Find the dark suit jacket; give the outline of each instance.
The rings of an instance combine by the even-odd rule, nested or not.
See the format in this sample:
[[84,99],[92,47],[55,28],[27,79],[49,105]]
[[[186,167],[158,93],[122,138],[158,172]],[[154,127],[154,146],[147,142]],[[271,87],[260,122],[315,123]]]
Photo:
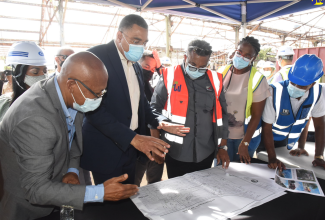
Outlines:
[[[116,47],[113,40],[107,44],[96,46],[88,50],[95,54],[103,62],[107,69],[109,76],[107,87],[107,92],[104,96],[100,107],[94,111],[87,113],[84,121],[83,130],[84,152],[81,158],[81,167],[88,170],[104,174],[109,174],[116,168],[118,163],[125,152],[131,147],[130,143],[137,133],[129,128],[132,114],[130,98],[126,79],[122,64]],[[137,131],[139,134],[146,135],[146,125],[150,124],[154,126],[159,126],[156,117],[152,112],[144,93],[144,85],[141,65],[136,62],[133,66],[138,79],[140,90],[140,99],[138,112],[139,124]]]

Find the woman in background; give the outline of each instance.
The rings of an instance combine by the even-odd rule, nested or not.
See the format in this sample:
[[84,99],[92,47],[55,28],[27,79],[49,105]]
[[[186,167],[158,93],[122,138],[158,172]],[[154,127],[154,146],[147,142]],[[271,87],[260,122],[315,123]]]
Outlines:
[[28,89],[34,84],[39,81],[46,78],[45,74],[47,73],[46,60],[44,56],[43,50],[33,42],[27,41],[22,41],[16,43],[12,45],[7,55],[5,64],[15,66],[12,77],[12,92],[0,96],[0,123],[9,108],[15,101],[18,98]]

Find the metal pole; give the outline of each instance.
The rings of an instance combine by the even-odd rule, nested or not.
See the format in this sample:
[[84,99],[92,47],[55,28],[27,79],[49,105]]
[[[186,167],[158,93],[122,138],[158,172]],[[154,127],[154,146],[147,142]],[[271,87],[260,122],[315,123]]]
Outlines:
[[282,36],[282,40],[281,44],[282,46],[286,44],[285,43],[286,35],[284,35]]
[[247,2],[243,2],[241,5],[241,14],[242,18],[241,16],[242,20],[242,38],[245,38],[246,36],[246,25],[247,27],[246,15],[247,11],[246,13],[246,8]]
[[60,33],[60,45],[61,47],[65,45],[64,34],[64,9],[63,4],[64,0],[59,0],[59,6],[58,4],[59,12],[59,17]]
[[234,28],[235,32],[235,49],[237,49],[237,46],[239,42],[239,31],[240,27],[239,26]]
[[170,57],[170,49],[171,33],[171,28],[170,19],[170,15],[166,15],[165,17],[166,25],[166,56],[169,57]]
[[39,45],[42,46],[41,43],[42,45],[42,39],[43,31],[44,21],[45,9],[46,5],[44,4],[46,4],[45,0],[42,0],[42,4],[41,15],[40,30],[39,35]]

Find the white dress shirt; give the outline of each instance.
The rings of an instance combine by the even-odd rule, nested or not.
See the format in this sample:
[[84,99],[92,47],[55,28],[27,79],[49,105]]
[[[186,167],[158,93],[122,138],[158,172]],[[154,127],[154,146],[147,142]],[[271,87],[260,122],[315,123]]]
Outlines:
[[140,95],[139,82],[132,64],[134,64],[132,62],[127,60],[119,50],[116,45],[116,42],[114,41],[123,67],[127,82],[130,98],[132,112],[132,116],[130,125],[130,129],[135,131],[138,127],[138,114]]

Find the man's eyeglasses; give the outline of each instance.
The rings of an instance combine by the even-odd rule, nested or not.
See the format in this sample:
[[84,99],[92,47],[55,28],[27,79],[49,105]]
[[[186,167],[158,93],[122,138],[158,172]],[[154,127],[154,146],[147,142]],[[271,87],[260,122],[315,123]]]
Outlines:
[[[121,30],[122,35],[127,37],[132,40],[133,40],[132,43],[132,44],[139,45],[144,45],[142,46],[146,47],[147,42],[142,43],[142,41],[136,39],[132,39],[127,35],[123,32]],[[130,44],[126,39],[125,39],[128,43],[129,44]]]
[[242,57],[244,61],[249,62],[254,58],[248,55],[244,56],[243,56],[242,52],[238,50],[237,49],[235,55],[238,57]]
[[59,54],[55,56],[59,56],[63,57],[64,61],[65,60],[70,56],[66,55],[63,55]]
[[81,83],[87,90],[93,94],[96,98],[100,98],[103,97],[106,92],[107,92],[105,88],[101,93],[101,95],[98,95],[94,92],[82,82],[80,80],[71,78],[68,78],[68,80],[74,80]]
[[195,53],[201,56],[208,56],[208,55],[210,56],[212,52],[211,50],[208,50],[200,48],[196,46],[189,46],[189,49],[193,49],[191,50],[195,51]]
[[188,67],[190,71],[194,71],[193,72],[198,70],[198,72],[203,73],[205,73],[207,71],[207,67],[203,68],[198,68],[188,63]]

